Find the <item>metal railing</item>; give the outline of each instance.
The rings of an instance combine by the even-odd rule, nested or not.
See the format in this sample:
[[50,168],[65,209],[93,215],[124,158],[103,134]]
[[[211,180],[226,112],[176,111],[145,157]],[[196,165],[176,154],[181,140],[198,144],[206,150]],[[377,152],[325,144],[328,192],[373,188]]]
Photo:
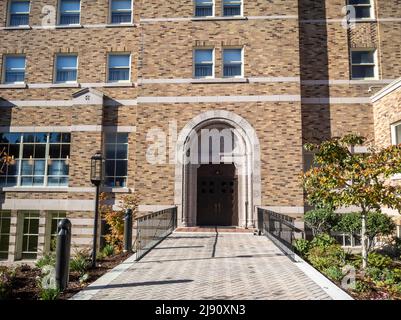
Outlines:
[[295,218],[291,217],[268,210],[262,208],[258,208],[258,228],[264,235],[273,237],[275,239],[287,249],[293,253],[294,249],[293,243],[295,239],[304,238],[304,231],[294,226]]
[[138,261],[160,242],[173,232],[177,226],[177,207],[173,207],[167,209],[152,213],[139,218],[136,220],[137,224],[136,247],[136,260]]

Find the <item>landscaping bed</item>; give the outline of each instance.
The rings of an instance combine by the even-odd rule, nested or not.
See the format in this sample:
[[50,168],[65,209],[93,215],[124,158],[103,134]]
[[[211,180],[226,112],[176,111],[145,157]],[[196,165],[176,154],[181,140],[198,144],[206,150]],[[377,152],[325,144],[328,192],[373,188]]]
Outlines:
[[[17,300],[37,300],[41,299],[41,289],[37,280],[42,274],[41,268],[36,266],[22,265],[12,270],[10,268],[6,268],[13,273],[9,278],[10,281],[6,284],[6,279],[0,280],[0,298],[6,299]],[[64,300],[68,299],[95,281],[100,277],[127,259],[133,253],[122,253],[103,257],[98,260],[96,269],[88,267],[85,272],[86,276],[85,275],[86,280],[82,282],[82,275],[77,271],[70,271],[69,281],[67,289],[57,295],[56,299]],[[5,268],[0,269],[4,272]],[[1,290],[5,287],[4,291]]]

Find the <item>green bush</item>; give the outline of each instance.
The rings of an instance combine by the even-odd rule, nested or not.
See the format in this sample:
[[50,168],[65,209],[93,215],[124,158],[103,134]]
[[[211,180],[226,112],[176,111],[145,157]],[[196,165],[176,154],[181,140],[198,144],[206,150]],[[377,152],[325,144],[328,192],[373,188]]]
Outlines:
[[376,267],[381,269],[386,268],[388,268],[392,263],[392,259],[389,257],[385,255],[373,252],[368,254],[368,265],[371,267]]
[[110,244],[106,244],[102,250],[102,253],[107,257],[113,255],[114,253],[114,246]]
[[337,222],[337,216],[331,208],[319,208],[317,209],[311,210],[305,213],[304,218],[306,225],[312,229],[315,236],[316,235],[329,232]]
[[70,261],[70,270],[73,272],[77,272],[81,278],[84,274],[85,274],[88,269],[90,265],[89,258],[90,258],[87,250],[76,250],[74,255],[72,259]]
[[354,291],[355,291],[359,293],[363,293],[371,291],[371,287],[367,283],[363,281],[357,280],[355,283],[355,287]]
[[47,289],[41,289],[39,295],[40,300],[56,300],[58,297],[60,293],[60,290],[56,288],[56,289],[49,288]]
[[307,258],[312,265],[318,270],[322,271],[331,267],[343,267],[345,264],[345,259],[346,255],[344,251],[341,246],[336,244],[333,244],[326,247],[322,246],[316,246],[311,248],[307,254]]
[[299,253],[302,257],[306,256],[310,248],[310,243],[308,240],[302,239],[296,239],[294,242],[294,246],[298,254]]
[[54,252],[47,252],[49,253],[45,253],[42,258],[38,259],[35,265],[36,265],[36,267],[41,269],[45,266],[48,265],[55,266],[56,262],[56,253]]
[[0,300],[8,298],[11,293],[12,289],[12,286],[15,275],[15,270],[7,267],[4,267],[0,266]]
[[336,240],[328,234],[320,234],[313,238],[313,239],[310,244],[311,247],[315,247],[326,248],[335,244],[336,244]]
[[382,270],[380,268],[376,267],[368,267],[366,270],[366,274],[373,282],[377,282],[381,281],[382,277]]
[[322,273],[328,277],[329,278],[336,281],[340,281],[343,279],[344,275],[341,269],[337,266],[332,266],[322,270]]
[[390,291],[394,294],[401,295],[401,283],[397,283],[397,284],[392,285],[390,289]]

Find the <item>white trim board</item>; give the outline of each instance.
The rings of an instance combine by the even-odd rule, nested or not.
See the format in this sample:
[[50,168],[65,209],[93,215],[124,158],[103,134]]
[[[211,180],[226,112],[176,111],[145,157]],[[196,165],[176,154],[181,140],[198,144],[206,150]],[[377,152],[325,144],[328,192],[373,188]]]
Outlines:
[[376,102],[381,99],[387,95],[400,88],[401,86],[401,77],[392,82],[386,87],[381,90],[371,97],[371,100],[373,103]]
[[71,126],[0,126],[0,132],[29,132],[27,133],[36,132],[128,132],[128,133],[132,132],[136,132],[136,126],[111,126],[89,125],[73,125]]

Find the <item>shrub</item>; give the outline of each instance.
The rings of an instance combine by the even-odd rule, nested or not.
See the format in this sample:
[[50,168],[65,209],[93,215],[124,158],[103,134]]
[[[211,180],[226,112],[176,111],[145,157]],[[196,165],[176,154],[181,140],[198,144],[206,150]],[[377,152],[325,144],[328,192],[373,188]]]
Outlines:
[[371,287],[366,282],[358,280],[356,280],[355,285],[354,291],[355,291],[359,293],[365,293],[371,291]]
[[397,295],[401,295],[401,283],[399,283],[392,285],[390,288],[390,292]]
[[385,268],[388,268],[392,263],[392,259],[389,257],[385,255],[380,254],[373,252],[374,253],[369,253],[368,258],[368,265],[371,267],[376,267],[381,269]]
[[382,270],[380,268],[376,267],[368,267],[366,270],[366,274],[373,282],[377,282],[381,281],[382,277]]
[[334,226],[333,230],[336,231],[351,234],[355,234],[360,233],[362,225],[362,222],[361,213],[357,212],[353,212],[351,213],[341,214],[337,217],[339,217],[338,223]]
[[336,281],[341,281],[344,276],[344,275],[341,269],[337,266],[332,266],[323,270],[322,273],[328,277],[329,278]]
[[7,267],[1,267],[0,265],[0,300],[2,299],[6,299],[11,294],[13,281],[15,276],[15,270],[11,269]]
[[73,257],[70,261],[70,270],[73,272],[77,272],[81,278],[84,274],[85,274],[88,269],[90,265],[89,260],[89,254],[87,250],[82,249],[80,250],[76,250]]
[[332,245],[336,244],[336,240],[328,234],[320,234],[313,238],[313,239],[310,244],[312,246],[310,247],[315,247],[326,248]]
[[45,266],[48,265],[55,266],[56,262],[56,253],[54,252],[48,252],[50,253],[46,253],[41,257],[43,258],[38,259],[38,260],[35,265],[36,265],[36,267],[41,269]]
[[108,244],[102,249],[102,253],[107,257],[110,256],[114,254],[114,247],[112,245]]
[[337,222],[337,216],[331,208],[321,208],[312,210],[306,212],[304,218],[306,225],[312,229],[314,235],[316,235],[329,232]]
[[310,243],[308,240],[302,239],[296,239],[294,242],[294,246],[296,250],[300,255],[304,257],[308,252],[310,248]]
[[345,258],[346,254],[340,245],[333,244],[326,247],[320,246],[315,246],[310,249],[307,255],[309,262],[317,269],[321,271],[334,266],[341,267],[345,265]]

